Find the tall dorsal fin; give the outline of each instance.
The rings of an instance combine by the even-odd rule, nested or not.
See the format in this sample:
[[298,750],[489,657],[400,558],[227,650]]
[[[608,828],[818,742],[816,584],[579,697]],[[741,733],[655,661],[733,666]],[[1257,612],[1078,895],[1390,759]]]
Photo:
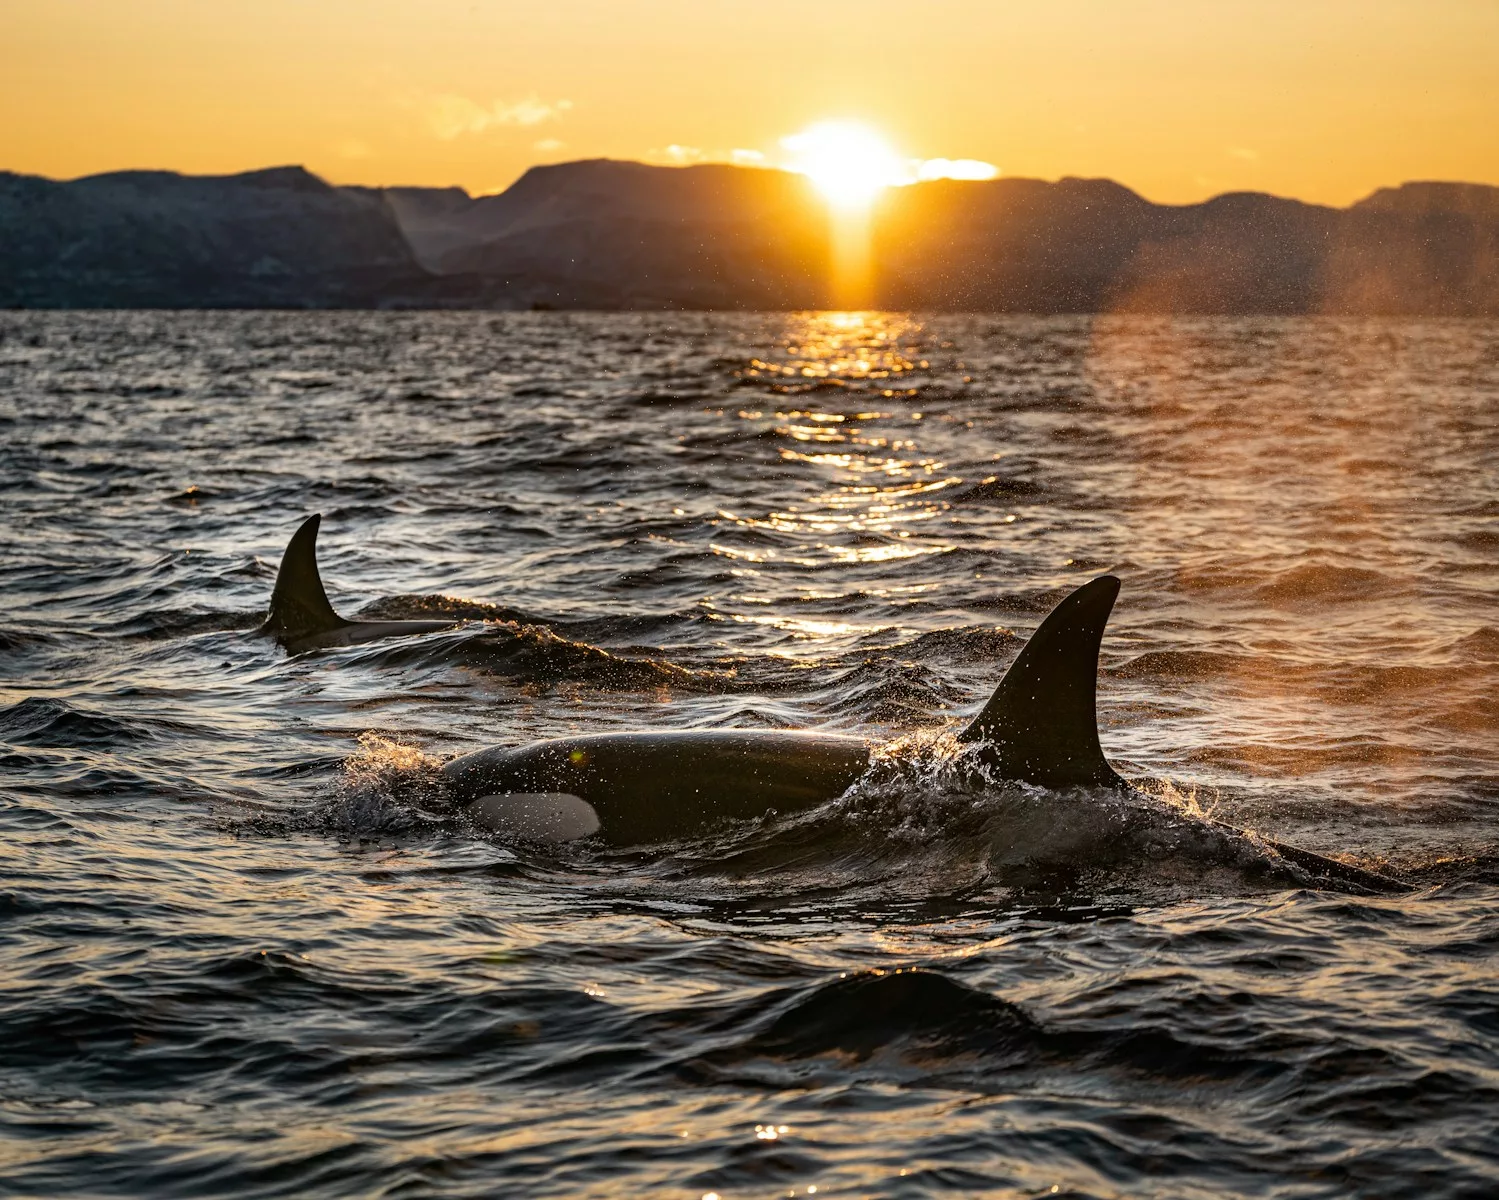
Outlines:
[[1084,584],[1055,606],[1021,650],[984,709],[957,740],[989,743],[989,760],[1005,777],[1050,787],[1078,785],[1119,786],[1124,783],[1105,760],[1097,732],[1095,705],[1098,656],[1102,635],[1120,586],[1118,578],[1105,575]]
[[336,614],[327,597],[319,572],[316,559],[316,541],[320,523],[320,514],[314,514],[305,520],[290,540],[283,555],[271,598],[269,614],[261,631],[285,642],[341,628],[349,623]]

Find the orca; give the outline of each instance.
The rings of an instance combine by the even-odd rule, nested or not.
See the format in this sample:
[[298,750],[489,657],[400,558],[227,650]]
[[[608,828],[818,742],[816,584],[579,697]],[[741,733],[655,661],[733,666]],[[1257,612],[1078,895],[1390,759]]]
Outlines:
[[[555,796],[573,797],[591,807],[595,816],[587,832],[619,846],[672,840],[725,819],[754,819],[772,810],[786,815],[838,798],[867,772],[876,743],[857,736],[794,730],[697,730],[577,735],[514,748],[492,748],[461,756],[443,769],[460,800],[483,825],[511,832],[544,827]],[[957,740],[980,743],[977,756],[995,777],[1057,789],[1076,786],[1127,787],[1103,757],[1095,720],[1095,681],[1101,636],[1121,584],[1107,575],[1079,587],[1056,606],[1025,645],[985,707]],[[580,827],[558,818],[557,835]]]
[[[566,736],[515,747],[491,747],[457,757],[441,768],[452,800],[478,826],[525,839],[557,843],[592,837],[621,848],[693,837],[726,820],[750,820],[808,810],[841,797],[868,772],[877,743],[858,736],[800,730],[715,729],[623,732]],[[1075,589],[1052,609],[1019,652],[983,709],[956,736],[993,779],[1056,790],[1082,788],[1129,792],[1132,786],[1106,761],[1096,723],[1096,683],[1102,637],[1121,587],[1119,578],[1104,574]],[[318,573],[314,550],[320,517],[313,515],[298,529],[283,558],[264,631],[294,652],[451,628],[455,621],[346,621],[333,612]],[[1410,891],[1398,880],[1272,839],[1255,840],[1322,886],[1373,893]],[[1208,819],[1203,825],[1235,838],[1249,837],[1243,830]]]
[[382,620],[348,621],[337,614],[329,601],[316,562],[316,542],[322,514],[313,514],[297,529],[283,553],[266,618],[256,635],[271,637],[291,653],[298,654],[317,649],[352,645],[381,639],[448,630],[461,622],[454,620]]

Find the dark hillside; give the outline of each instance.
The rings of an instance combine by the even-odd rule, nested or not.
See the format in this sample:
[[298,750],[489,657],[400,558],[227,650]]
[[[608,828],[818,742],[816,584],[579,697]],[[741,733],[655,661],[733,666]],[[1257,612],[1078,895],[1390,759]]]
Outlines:
[[[803,176],[714,164],[674,168],[594,159],[532,169],[502,194],[476,198],[457,188],[336,188],[295,166],[220,178],[131,171],[65,182],[0,173],[0,305],[15,307],[311,307],[818,308],[831,303],[831,225],[827,208]],[[1413,183],[1380,191],[1344,210],[1254,193],[1227,194],[1193,206],[1156,205],[1111,180],[930,182],[886,191],[871,216],[874,304],[899,309],[1076,312],[1499,315],[1499,188],[1459,183]]]

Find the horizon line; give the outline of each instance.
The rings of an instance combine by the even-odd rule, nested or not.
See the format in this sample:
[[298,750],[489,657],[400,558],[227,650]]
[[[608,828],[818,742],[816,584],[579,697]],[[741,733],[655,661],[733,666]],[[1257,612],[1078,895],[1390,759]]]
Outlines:
[[[602,163],[636,166],[654,171],[688,171],[707,168],[749,172],[770,172],[806,178],[804,173],[776,164],[752,164],[713,160],[688,163],[654,163],[643,160],[600,155],[549,163],[532,163],[506,187],[493,191],[472,191],[460,184],[366,183],[338,182],[299,163],[277,163],[227,172],[195,172],[166,167],[124,167],[64,178],[0,167],[0,174],[66,185],[125,175],[161,175],[201,179],[232,179],[281,171],[299,171],[335,189],[458,191],[475,201],[505,194],[533,172]],[[1408,186],[1439,186],[1499,190],[1499,184],[1473,180],[1411,179],[1380,186],[1343,206],[1255,189],[1233,189],[1212,194],[1198,201],[1174,202],[1153,200],[1135,188],[1109,176],[1063,175],[1054,178],[1001,174],[989,180],[943,178],[887,184],[885,192],[934,185],[981,187],[1018,183],[1035,183],[1054,186],[1069,182],[1104,183],[1117,187],[1158,208],[1190,208],[1232,196],[1263,196],[1317,208],[1339,211],[1357,206],[1383,191],[1397,191]]]

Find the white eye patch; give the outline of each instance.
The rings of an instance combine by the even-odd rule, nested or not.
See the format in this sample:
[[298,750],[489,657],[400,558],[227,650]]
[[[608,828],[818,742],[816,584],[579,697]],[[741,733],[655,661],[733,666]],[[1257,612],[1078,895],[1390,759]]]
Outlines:
[[476,824],[493,832],[541,841],[564,842],[590,836],[600,829],[601,823],[595,809],[579,797],[568,793],[510,793],[484,796],[469,806],[468,812]]

